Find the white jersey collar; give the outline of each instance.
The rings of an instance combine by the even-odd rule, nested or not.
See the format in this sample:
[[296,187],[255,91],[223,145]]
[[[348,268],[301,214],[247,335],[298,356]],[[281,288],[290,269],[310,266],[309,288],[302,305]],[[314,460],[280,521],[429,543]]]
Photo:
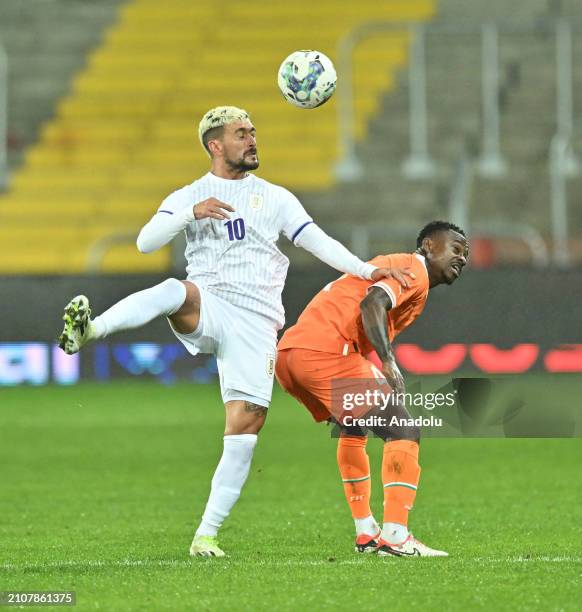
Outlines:
[[427,268],[426,262],[426,258],[422,255],[418,253],[414,253],[414,256],[420,261],[424,264],[425,268]]
[[229,184],[231,185],[235,183],[240,184],[247,184],[252,180],[253,176],[252,174],[249,174],[245,177],[241,179],[226,179],[215,175],[211,172],[208,172],[206,177],[215,182],[221,184]]

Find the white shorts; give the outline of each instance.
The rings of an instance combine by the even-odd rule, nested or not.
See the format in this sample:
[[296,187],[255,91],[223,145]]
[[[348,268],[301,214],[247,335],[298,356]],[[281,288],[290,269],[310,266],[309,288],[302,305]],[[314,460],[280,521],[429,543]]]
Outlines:
[[200,320],[197,329],[188,335],[176,332],[170,324],[173,332],[191,354],[207,353],[216,355],[223,402],[234,400],[245,400],[268,408],[271,399],[276,356],[277,333],[275,324],[264,317],[233,305],[197,285],[201,296]]

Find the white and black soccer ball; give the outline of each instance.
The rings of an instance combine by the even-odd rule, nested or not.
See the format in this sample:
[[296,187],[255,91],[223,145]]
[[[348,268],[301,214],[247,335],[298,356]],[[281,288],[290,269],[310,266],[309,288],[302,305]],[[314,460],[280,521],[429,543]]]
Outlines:
[[296,107],[311,109],[315,108],[325,103],[333,94],[336,88],[337,77],[334,65],[326,55],[318,51],[310,50],[302,50],[291,53],[282,63],[278,72],[278,85],[285,99]]

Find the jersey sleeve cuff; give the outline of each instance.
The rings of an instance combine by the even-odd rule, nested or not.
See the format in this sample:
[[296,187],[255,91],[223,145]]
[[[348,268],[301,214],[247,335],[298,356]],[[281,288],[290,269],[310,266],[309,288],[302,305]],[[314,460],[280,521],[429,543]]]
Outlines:
[[379,281],[372,285],[368,288],[368,292],[374,287],[378,287],[385,291],[389,296],[392,303],[392,309],[397,305],[397,300],[395,294],[393,290],[386,282]]
[[195,217],[194,213],[193,206],[189,206],[185,208],[184,208],[182,212],[182,219],[185,224],[191,223],[192,222],[196,220]]
[[372,273],[379,268],[373,265],[368,263],[364,263],[362,269],[362,277],[371,281]]

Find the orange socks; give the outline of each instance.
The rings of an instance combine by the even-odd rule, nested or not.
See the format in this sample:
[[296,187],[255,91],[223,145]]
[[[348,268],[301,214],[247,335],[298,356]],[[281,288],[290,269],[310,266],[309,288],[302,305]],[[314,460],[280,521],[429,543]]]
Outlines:
[[412,509],[416,494],[420,473],[420,467],[418,463],[419,443],[407,440],[397,440],[385,443],[383,452],[382,475],[384,490],[384,523],[396,523],[407,526],[408,522],[408,513]]
[[[395,440],[384,444],[382,467],[382,478],[384,489],[384,525],[402,527],[403,540],[407,535],[408,515],[414,504],[421,469],[418,462],[419,443],[407,440]],[[371,484],[369,460],[366,451],[367,437],[348,436],[339,438],[337,452],[337,459],[343,483],[345,495],[357,528],[363,518],[373,522],[373,526],[366,524],[364,531],[373,534],[377,528],[370,507]]]
[[370,501],[371,485],[369,460],[366,450],[367,437],[351,437],[340,437],[338,441],[337,459],[347,501],[349,505],[354,519],[361,519],[371,516]]

